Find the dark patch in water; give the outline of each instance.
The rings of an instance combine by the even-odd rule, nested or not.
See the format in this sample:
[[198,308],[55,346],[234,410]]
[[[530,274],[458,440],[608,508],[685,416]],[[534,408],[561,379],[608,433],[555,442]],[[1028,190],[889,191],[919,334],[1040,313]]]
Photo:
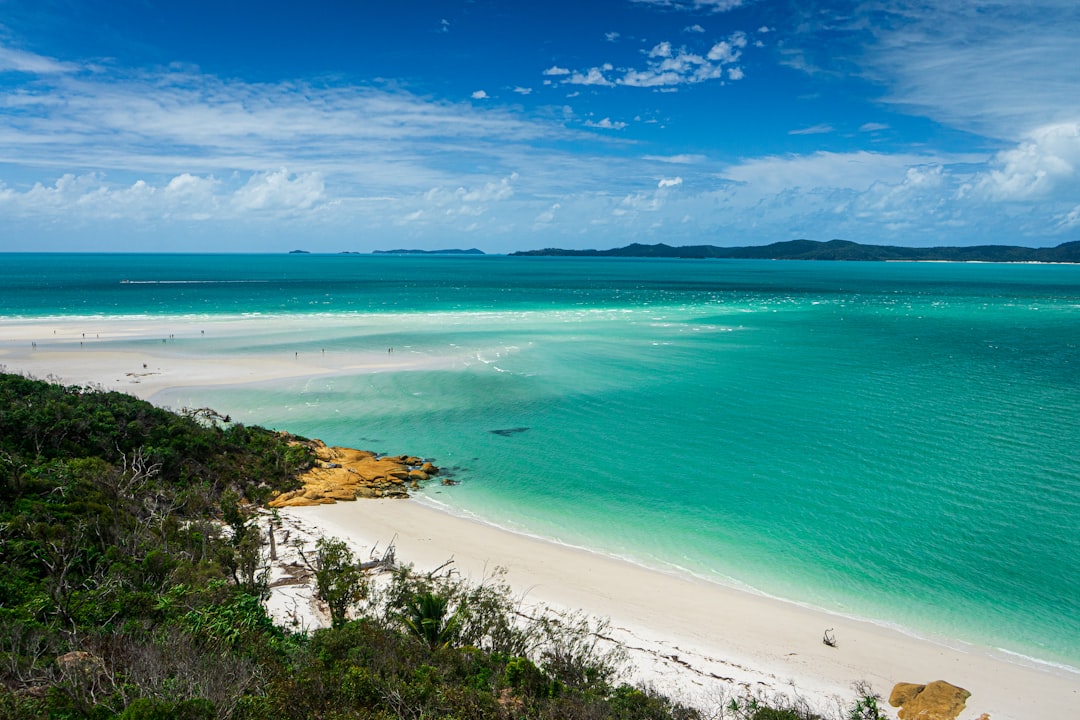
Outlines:
[[504,436],[509,436],[515,434],[524,432],[530,429],[527,427],[517,427],[515,428],[501,429],[491,430],[490,432],[497,435]]

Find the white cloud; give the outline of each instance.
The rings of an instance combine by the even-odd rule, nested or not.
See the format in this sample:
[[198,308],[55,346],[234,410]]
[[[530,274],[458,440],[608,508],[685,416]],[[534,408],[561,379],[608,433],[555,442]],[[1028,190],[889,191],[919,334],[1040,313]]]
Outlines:
[[705,28],[699,24],[695,24],[684,28],[684,32],[691,33],[705,33]]
[[829,188],[864,191],[879,182],[895,182],[901,179],[909,167],[920,166],[936,162],[933,157],[913,155],[892,155],[862,151],[850,153],[836,153],[820,151],[809,155],[773,156],[750,159],[724,169],[721,174],[723,178],[744,184],[755,192],[764,195],[776,194],[786,190],[798,188],[804,189]]
[[723,12],[739,7],[743,4],[743,0],[631,0],[636,3],[680,10],[699,11],[704,11],[716,13]]
[[[680,85],[725,79],[736,81],[744,77],[743,70],[733,65],[741,56],[741,48],[747,47],[747,35],[742,32],[734,32],[726,39],[713,44],[704,56],[685,47],[676,48],[670,41],[659,42],[643,53],[646,58],[646,66],[642,68],[621,68],[617,70],[609,63],[583,71],[560,73],[570,75],[562,82],[582,85],[642,87],[670,90]],[[563,68],[552,68],[544,74],[555,74],[551,70]]]
[[644,160],[676,164],[694,164],[699,163],[705,160],[705,156],[697,154],[680,154],[672,156],[660,156],[648,155],[643,158]]
[[1064,123],[1042,127],[1035,130],[1016,147],[998,153],[992,164],[992,169],[982,177],[976,188],[993,199],[1011,201],[1048,197],[1063,191],[1075,198],[1080,191],[1080,123]]
[[546,76],[553,76],[553,77],[569,75],[572,72],[568,69],[564,68],[555,65],[545,70],[541,73]]
[[849,72],[854,64],[862,75],[887,88],[882,100],[908,113],[916,113],[953,128],[998,139],[1018,141],[1039,126],[1080,121],[1080,63],[1076,59],[1076,38],[1080,36],[1080,4],[1072,0],[1031,0],[1021,3],[999,2],[931,1],[866,3],[844,0],[826,16],[803,15],[804,34],[787,41],[788,65],[810,71]]
[[323,180],[318,173],[293,174],[284,169],[278,171],[252,174],[238,187],[212,177],[183,173],[158,184],[141,179],[127,185],[110,183],[98,172],[81,175],[64,174],[51,187],[38,183],[22,192],[8,188],[0,197],[0,212],[17,217],[32,217],[47,213],[57,218],[66,214],[77,220],[127,220],[141,222],[164,220],[194,221],[211,220],[233,220],[254,214],[278,218],[289,217],[312,210],[325,200]]
[[708,59],[714,62],[727,63],[731,63],[737,61],[741,55],[741,49],[747,46],[746,34],[740,32],[736,32],[727,40],[716,43],[709,51],[707,55]]
[[609,42],[615,42],[621,37],[620,33],[614,31],[605,33],[605,39]]
[[1074,228],[1080,227],[1080,204],[1073,208],[1073,209],[1063,216],[1062,216],[1058,225],[1059,229],[1064,230],[1070,230]]
[[606,70],[610,70],[611,66],[607,65],[603,67],[594,67],[584,72],[573,72],[565,82],[569,84],[582,85],[614,86],[614,83],[608,79],[604,74]]
[[874,132],[889,129],[890,127],[888,124],[875,122],[867,122],[859,127],[859,132]]
[[477,90],[472,93],[471,96],[472,99],[480,100],[489,98],[488,94],[483,90]]
[[51,58],[28,52],[5,47],[0,44],[0,72],[9,71],[36,74],[53,74],[73,72],[78,69],[75,65],[58,61]]
[[528,95],[532,93],[532,88],[517,86],[513,87],[513,92],[522,95]]
[[610,118],[606,117],[599,121],[586,121],[585,125],[589,127],[604,129],[613,129],[620,130],[627,127],[627,123],[619,121],[612,121]]
[[683,181],[682,177],[677,176],[673,178],[662,178],[658,183],[657,187],[660,189],[676,187],[682,185]]
[[551,223],[555,220],[556,213],[561,207],[561,203],[554,203],[548,208],[535,217],[534,224],[536,226],[547,225]]
[[666,41],[656,44],[646,55],[651,58],[670,58],[672,55],[671,43]]
[[306,173],[295,177],[285,169],[270,173],[260,173],[253,175],[245,185],[234,193],[232,201],[235,206],[244,210],[265,210],[286,211],[310,208],[324,197],[324,184],[322,176],[318,173]]
[[826,134],[834,132],[835,128],[828,124],[818,124],[809,127],[787,131],[789,135],[805,135]]

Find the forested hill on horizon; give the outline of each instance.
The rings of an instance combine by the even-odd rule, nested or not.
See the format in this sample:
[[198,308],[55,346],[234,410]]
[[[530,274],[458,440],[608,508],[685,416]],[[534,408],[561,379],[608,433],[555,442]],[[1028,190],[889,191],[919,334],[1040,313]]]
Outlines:
[[1080,263],[1080,241],[1067,242],[1051,248],[1034,248],[1018,246],[990,245],[963,247],[907,247],[883,245],[871,245],[836,239],[829,241],[799,239],[760,246],[724,247],[701,245],[674,247],[662,243],[650,245],[635,243],[624,247],[605,250],[572,250],[551,248],[511,253],[516,256],[578,256],[707,259],[843,260],[855,261],[942,261],[965,262],[1041,262]]

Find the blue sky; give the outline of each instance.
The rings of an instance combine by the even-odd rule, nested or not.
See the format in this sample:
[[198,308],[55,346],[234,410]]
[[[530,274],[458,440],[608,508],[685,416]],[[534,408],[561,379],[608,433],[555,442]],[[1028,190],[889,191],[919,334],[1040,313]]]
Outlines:
[[1080,239],[1080,4],[1074,0],[799,2],[760,0],[549,0],[543,3],[503,0],[259,0],[0,0],[0,251],[367,251],[371,249],[477,247],[491,253],[545,247],[613,247],[631,243],[749,245],[801,238],[924,246],[996,243],[1046,246]]

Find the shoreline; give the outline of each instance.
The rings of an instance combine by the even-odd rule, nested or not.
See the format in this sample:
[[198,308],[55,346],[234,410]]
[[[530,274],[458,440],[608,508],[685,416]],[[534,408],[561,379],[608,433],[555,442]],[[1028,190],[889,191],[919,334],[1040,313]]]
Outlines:
[[[980,647],[952,647],[897,629],[705,580],[650,568],[627,560],[506,530],[485,522],[451,514],[425,501],[364,501],[288,511],[312,517],[327,534],[342,533],[359,543],[387,542],[395,531],[402,561],[434,567],[454,554],[456,566],[478,579],[497,564],[508,568],[511,587],[531,598],[609,618],[627,645],[648,648],[649,667],[642,676],[662,691],[702,698],[714,683],[788,693],[792,687],[822,703],[833,697],[852,698],[851,684],[865,678],[885,697],[895,683],[946,680],[973,692],[963,719],[989,713],[992,718],[1070,717],[1080,705],[1080,674],[1022,655]],[[0,364],[12,371],[57,378],[68,384],[99,385],[150,400],[166,390],[194,386],[230,386],[349,372],[378,372],[455,366],[462,358],[388,353],[377,349],[270,355],[263,352],[201,352],[193,340],[230,338],[235,330],[269,326],[285,332],[310,324],[311,318],[260,317],[170,318],[53,318],[0,323]],[[823,629],[833,627],[840,647],[828,648],[821,641]]]
[[864,624],[907,637],[914,641],[935,645],[950,651],[967,654],[982,654],[997,660],[1036,671],[1057,674],[1080,681],[1080,667],[1057,661],[1039,658],[1014,650],[966,640],[956,637],[920,631],[899,623],[865,617],[770,593],[732,578],[717,579],[676,565],[657,566],[629,557],[581,545],[576,545],[536,534],[503,526],[466,511],[457,511],[426,496],[435,486],[428,486],[410,497],[412,501],[437,513],[488,528],[494,531],[569,550],[605,558],[611,561],[628,565],[646,572],[681,579],[696,584],[721,588],[725,591],[741,593],[768,601],[793,606],[824,617]]
[[[676,694],[701,703],[724,692],[759,690],[768,694],[795,692],[822,708],[853,698],[852,683],[866,680],[885,698],[896,683],[944,680],[972,691],[963,719],[987,713],[993,720],[1068,717],[1080,703],[1080,675],[1049,665],[1034,666],[992,654],[993,648],[952,647],[886,626],[699,579],[653,569],[606,555],[504,530],[490,524],[451,514],[415,498],[411,501],[370,500],[287,510],[290,516],[310,522],[328,535],[338,535],[360,548],[385,547],[393,538],[402,561],[428,571],[452,558],[460,574],[479,582],[497,567],[506,567],[508,583],[527,600],[609,619],[617,640],[653,659],[635,678],[667,690],[672,672],[684,674],[674,685]],[[823,644],[822,632],[831,627],[838,641],[834,649]]]

